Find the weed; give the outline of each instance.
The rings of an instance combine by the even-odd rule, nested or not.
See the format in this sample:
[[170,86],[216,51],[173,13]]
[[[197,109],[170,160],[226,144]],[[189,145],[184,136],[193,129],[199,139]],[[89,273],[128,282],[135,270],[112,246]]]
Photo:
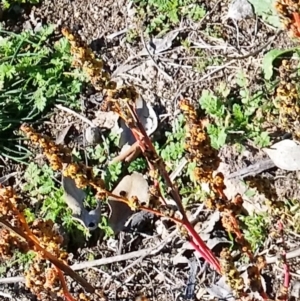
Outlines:
[[128,167],[128,170],[131,174],[134,171],[138,172],[142,172],[146,170],[147,168],[147,163],[145,159],[143,158],[138,158],[133,161],[132,161]]
[[36,218],[36,216],[34,212],[31,212],[33,211],[29,208],[25,208],[23,212],[25,216],[27,224],[28,223],[29,223],[33,222]]
[[23,253],[18,250],[15,250],[13,254],[13,257],[8,260],[7,260],[0,265],[0,275],[5,275],[6,271],[15,265],[17,265],[19,270],[22,266],[23,269],[28,269],[28,268],[32,263],[36,255],[37,254],[33,251],[31,251],[31,250],[26,253]]
[[[1,133],[0,140],[7,141],[12,135],[13,130],[21,123],[25,121],[31,121],[38,117],[52,105],[57,102],[68,103],[69,107],[74,107],[78,105],[77,96],[81,90],[82,84],[86,78],[78,71],[71,69],[72,59],[69,52],[69,45],[66,39],[61,39],[52,46],[48,43],[55,28],[50,26],[42,28],[39,32],[28,31],[24,31],[18,34],[5,31],[0,29],[2,37],[0,40],[0,88],[1,92],[0,99],[0,129]],[[1,148],[4,149],[4,154],[13,158],[19,158],[21,149],[16,146],[12,147],[7,147],[1,143]]]
[[243,230],[245,238],[247,239],[251,246],[252,250],[256,250],[261,247],[262,247],[265,240],[268,234],[268,230],[269,221],[266,214],[258,214],[254,213],[253,215],[245,216],[239,216],[239,218],[244,224],[244,228]]
[[285,202],[285,206],[287,214],[287,220],[288,222],[291,227],[292,231],[295,231],[298,235],[300,232],[300,209],[300,205],[298,200],[294,199],[292,200],[286,200]]
[[137,31],[133,29],[129,29],[126,33],[126,41],[131,44],[135,42],[133,41],[136,41],[139,36]]
[[104,216],[102,216],[101,221],[101,223],[99,223],[99,228],[103,230],[104,234],[104,238],[103,239],[105,240],[109,238],[114,236],[114,233],[110,226],[108,224],[108,219]]
[[211,37],[219,39],[222,38],[223,34],[223,28],[221,26],[217,25],[212,25],[214,26],[207,27],[206,30],[207,35]]
[[[55,180],[55,174],[51,168],[46,164],[41,167],[31,161],[26,170],[24,176],[25,183],[22,187],[23,192],[26,192],[30,198],[33,204],[38,202],[42,204],[39,214],[46,220],[50,219],[56,222],[62,221],[62,223],[66,230],[70,233],[76,229],[85,232],[86,230],[80,223],[73,219],[71,212],[67,207],[63,195],[63,188],[57,188]],[[37,216],[29,209],[25,209],[25,215],[28,222],[33,221]]]
[[195,55],[199,56],[199,58],[197,58],[196,63],[194,67],[195,71],[199,72],[200,73],[204,72],[207,67],[210,66],[217,66],[221,65],[223,61],[222,58],[218,57],[207,57],[207,55],[203,50],[199,50],[195,52]]
[[104,176],[104,180],[107,187],[111,190],[116,182],[117,182],[122,172],[122,162],[118,162],[113,164],[108,165],[107,169],[105,171]]
[[205,199],[205,197],[207,197],[205,193],[201,190],[200,186],[195,183],[194,184],[196,185],[183,185],[183,184],[179,182],[178,184],[181,186],[180,193],[182,196],[182,200],[184,207],[191,203],[195,204],[195,203]]
[[184,119],[183,115],[179,115],[174,121],[173,127],[171,132],[166,132],[167,139],[166,143],[160,146],[157,142],[155,146],[159,154],[165,162],[168,169],[171,170],[179,164],[179,160],[183,157],[184,153],[184,139],[185,133],[184,126]]
[[185,39],[181,41],[181,45],[188,51],[192,50],[191,49],[191,41],[189,39]]
[[25,172],[24,177],[25,183],[22,188],[24,192],[28,192],[31,200],[34,202],[36,202],[42,199],[46,196],[51,192],[56,189],[53,181],[54,173],[52,169],[48,165],[44,165],[41,167],[34,163],[32,161],[28,166]]
[[221,148],[227,141],[240,142],[246,139],[252,139],[255,144],[260,147],[264,147],[270,145],[270,139],[267,132],[263,131],[260,119],[256,117],[256,113],[263,103],[263,98],[261,93],[251,94],[248,88],[248,81],[244,74],[241,72],[237,74],[236,81],[238,87],[239,95],[238,97],[230,95],[230,90],[222,83],[216,91],[216,93],[206,90],[203,91],[200,99],[200,106],[210,118],[213,122],[206,127],[211,140],[212,146],[217,149]]
[[105,162],[107,159],[107,152],[105,148],[101,145],[99,144],[94,147],[90,147],[86,148],[86,151],[89,159],[95,160],[99,163],[101,164]]
[[33,251],[31,251],[31,250],[26,253],[22,253],[22,252],[16,250],[14,253],[14,254],[10,261],[7,265],[9,267],[13,266],[14,264],[18,264],[18,266],[22,266],[26,269],[33,261],[36,255],[37,254]]
[[32,5],[40,3],[40,0],[3,0],[2,3],[2,5],[4,9],[8,9],[14,4],[23,4],[27,3],[30,4],[34,4]]
[[197,0],[134,0],[133,2],[135,3],[138,9],[138,13],[142,18],[147,15],[147,19],[150,22],[147,24],[146,31],[147,33],[151,33],[164,32],[168,30],[173,26],[179,23],[180,19],[184,17],[197,21],[203,18],[206,13],[206,11],[203,6],[199,4]]

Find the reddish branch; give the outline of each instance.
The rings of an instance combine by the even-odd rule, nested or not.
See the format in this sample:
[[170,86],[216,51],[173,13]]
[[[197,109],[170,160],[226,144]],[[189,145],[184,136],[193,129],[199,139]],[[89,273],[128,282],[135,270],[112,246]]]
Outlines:
[[290,284],[290,271],[286,256],[286,247],[284,237],[284,232],[282,220],[278,222],[278,227],[280,234],[282,238],[282,242],[283,248],[281,256],[283,264],[284,276],[284,281],[283,285],[280,290],[279,295],[278,297],[277,295],[277,300],[283,301],[287,301],[288,299],[288,292]]
[[[159,171],[165,182],[168,188],[168,191],[176,203],[178,209],[182,216],[180,222],[185,228],[189,234],[189,238],[196,251],[207,261],[211,264],[216,271],[221,272],[220,265],[218,260],[200,237],[191,224],[188,219],[183,206],[177,187],[171,181],[167,171],[164,163],[157,153],[155,148],[151,141],[138,117],[134,107],[130,104],[127,103],[128,108],[133,118],[128,126],[130,127],[135,138],[139,144],[141,151],[145,157],[148,163],[150,170],[155,171],[153,172]],[[156,185],[159,190],[160,190],[159,185]],[[124,119],[125,123],[129,120]]]

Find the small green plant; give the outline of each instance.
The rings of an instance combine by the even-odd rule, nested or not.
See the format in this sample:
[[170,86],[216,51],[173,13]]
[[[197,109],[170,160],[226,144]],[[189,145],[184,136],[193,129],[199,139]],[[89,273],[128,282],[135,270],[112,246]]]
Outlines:
[[30,4],[34,4],[32,5],[40,3],[40,0],[3,0],[2,3],[2,5],[4,9],[8,9],[14,4],[23,4],[27,3]]
[[32,263],[36,255],[37,254],[33,251],[31,250],[27,251],[29,252],[23,253],[18,250],[14,250],[13,256],[8,260],[0,264],[0,275],[5,275],[6,271],[15,265],[19,266],[18,267],[18,269],[23,268],[24,270],[28,268]]
[[185,151],[184,150],[184,139],[185,135],[184,124],[184,119],[183,115],[179,115],[174,121],[173,127],[171,132],[166,132],[167,140],[165,144],[161,146],[157,143],[155,145],[157,150],[159,154],[165,162],[168,169],[171,170],[178,164],[180,159],[184,156]]
[[107,159],[107,152],[105,148],[101,145],[99,144],[94,147],[90,147],[86,148],[87,154],[88,154],[88,158],[92,160],[96,160],[97,162],[101,164],[105,162]]
[[[74,229],[78,229],[83,232],[87,231],[78,221],[74,220],[70,211],[67,206],[63,196],[64,193],[62,188],[57,188],[54,171],[49,166],[45,164],[41,167],[31,161],[26,170],[24,176],[25,183],[22,187],[23,192],[27,193],[33,204],[38,203],[42,203],[39,214],[39,216],[47,220],[50,219],[56,222],[62,222],[63,225],[68,232],[72,232]],[[32,221],[36,218],[36,214],[31,210],[27,208],[25,211],[25,216],[28,222]]]
[[200,100],[200,106],[210,118],[213,122],[207,126],[207,131],[211,139],[212,146],[217,149],[221,148],[227,141],[236,142],[240,142],[246,139],[251,139],[258,147],[267,147],[270,143],[270,139],[268,133],[263,130],[261,126],[261,121],[256,116],[256,112],[263,103],[263,98],[261,93],[251,94],[248,88],[249,83],[244,74],[241,72],[238,73],[236,78],[237,88],[239,92],[239,96],[231,96],[230,91],[222,82],[218,89],[216,89],[216,93],[208,90],[203,90]]
[[211,56],[213,57],[208,57],[206,52],[202,50],[199,50],[195,51],[194,55],[198,57],[194,66],[195,71],[199,72],[200,73],[204,72],[208,66],[215,66],[222,65],[223,61],[223,59],[219,57]]
[[253,215],[245,216],[239,216],[239,218],[243,223],[243,231],[246,239],[251,245],[253,251],[254,249],[254,251],[263,246],[263,244],[268,234],[268,230],[269,222],[268,218],[266,214],[259,214],[253,213]]
[[104,234],[104,238],[102,239],[107,240],[109,238],[114,236],[114,233],[110,226],[108,224],[108,219],[104,216],[101,217],[101,222],[99,224],[99,228],[103,230]]
[[116,182],[117,182],[122,172],[122,162],[118,162],[113,164],[108,165],[105,171],[104,176],[104,180],[108,188],[109,189],[111,190]]
[[36,255],[37,254],[33,251],[31,250],[27,251],[29,252],[23,253],[17,250],[15,250],[13,256],[9,262],[7,264],[8,267],[10,267],[14,265],[14,264],[18,264],[18,266],[22,266],[26,269],[33,261]]
[[24,180],[26,181],[22,188],[24,192],[28,192],[30,197],[33,202],[36,202],[41,200],[51,192],[57,190],[55,186],[54,179],[53,181],[54,174],[53,170],[46,164],[41,167],[31,161],[28,166],[24,174]]
[[147,163],[145,159],[145,158],[140,157],[132,161],[128,167],[128,171],[131,173],[135,171],[138,172],[142,172],[146,170],[147,168]]
[[138,13],[142,18],[147,15],[147,20],[150,20],[146,27],[146,32],[149,33],[165,32],[173,26],[179,23],[181,18],[185,17],[191,19],[195,21],[199,21],[205,16],[206,12],[205,8],[196,0],[134,0],[133,2],[135,3],[138,9]]
[[34,212],[29,208],[25,208],[23,212],[24,216],[25,214],[26,222],[29,223],[33,222],[36,218],[36,216]]
[[[11,143],[13,145],[8,147],[3,143],[0,143],[3,154],[15,159],[20,157],[21,148],[12,142],[14,141],[13,131],[23,122],[33,121],[38,118],[57,102],[63,103],[67,103],[69,107],[77,107],[79,103],[77,97],[81,90],[85,78],[82,73],[71,68],[72,58],[70,54],[70,46],[66,39],[61,39],[55,42],[53,46],[49,43],[49,39],[54,31],[54,26],[43,27],[39,32],[25,31],[17,34],[0,29],[1,38],[0,43],[0,134],[0,140]],[[23,155],[29,154],[24,150]]]
[[131,44],[132,43],[134,43],[137,39],[139,36],[138,32],[137,31],[133,29],[129,29],[126,33],[126,41]]

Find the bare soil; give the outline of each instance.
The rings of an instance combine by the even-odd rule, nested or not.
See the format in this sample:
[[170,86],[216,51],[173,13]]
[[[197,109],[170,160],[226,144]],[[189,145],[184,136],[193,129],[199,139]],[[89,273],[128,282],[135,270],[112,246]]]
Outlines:
[[[203,89],[214,89],[220,82],[224,82],[233,89],[238,89],[232,79],[241,67],[251,81],[251,91],[260,91],[262,83],[261,59],[266,52],[273,48],[284,48],[293,44],[284,32],[277,35],[277,30],[266,24],[259,18],[238,22],[240,50],[237,45],[237,29],[231,20],[224,20],[228,5],[227,1],[202,1],[209,16],[199,23],[185,20],[176,28],[179,32],[171,47],[164,52],[154,56],[155,64],[149,56],[138,55],[144,46],[141,38],[137,38],[133,43],[127,43],[125,31],[136,26],[138,17],[133,15],[134,6],[126,0],[44,0],[38,7],[23,7],[18,11],[12,11],[4,14],[2,23],[6,29],[16,31],[28,28],[33,29],[41,24],[56,24],[58,35],[60,28],[66,26],[77,32],[106,63],[112,74],[122,65],[123,70],[116,75],[124,82],[134,84],[147,102],[153,105],[161,119],[167,114],[167,122],[171,123],[173,119],[178,113],[178,100],[184,97],[197,102]],[[81,275],[97,288],[103,290],[108,300],[145,300],[137,298],[141,293],[151,300],[184,300],[189,271],[188,261],[174,264],[173,259],[181,249],[184,243],[177,233],[157,255],[127,260],[80,271]],[[156,233],[158,228],[154,226],[145,232],[142,227],[133,232],[125,232],[122,240],[118,236],[112,246],[99,235],[89,244],[83,243],[82,248],[74,249],[70,258],[70,264],[86,261],[90,258],[97,259],[127,253],[162,244],[169,236]],[[260,177],[267,177],[279,199],[300,199],[299,172],[285,172],[275,169],[261,173]],[[233,172],[256,162],[265,157],[263,152],[247,144],[243,153],[238,152],[234,147],[229,145],[220,152],[221,159],[227,166],[227,172]],[[196,279],[194,300],[208,300],[205,291],[206,286],[210,285],[217,275],[200,260],[198,273]],[[55,109],[51,118],[38,126],[42,131],[50,133],[52,137],[57,137],[63,128],[75,119]],[[36,300],[20,281],[14,283],[0,285],[0,300],[10,300],[1,296],[1,292],[11,295],[13,300]],[[96,110],[95,99],[101,103],[101,95],[87,89],[81,95],[83,113],[93,115],[92,109]],[[267,284],[267,288],[273,298],[282,280],[282,272],[275,266],[270,265],[265,277],[272,279]],[[299,234],[289,233],[287,238],[288,248],[292,249],[299,244]],[[24,268],[14,264],[2,277],[19,276]],[[68,138],[74,139],[82,134],[84,124],[76,120],[74,132]],[[296,275],[292,280],[299,278],[300,267],[298,257],[291,262],[292,271]],[[83,290],[69,278],[70,293],[78,294]],[[2,174],[24,169],[17,165],[11,165],[7,161],[7,168]],[[212,58],[208,65],[199,68],[199,48],[203,59]],[[194,256],[192,251],[186,250],[183,254],[189,259]],[[191,42],[190,47],[184,47],[181,42],[188,38]],[[212,28],[219,33],[216,37],[211,37],[208,33]],[[189,211],[194,212],[201,204],[193,204]],[[266,240],[265,249],[274,249],[270,242]],[[272,40],[269,45],[257,52],[260,48]],[[167,227],[167,232],[173,232]]]

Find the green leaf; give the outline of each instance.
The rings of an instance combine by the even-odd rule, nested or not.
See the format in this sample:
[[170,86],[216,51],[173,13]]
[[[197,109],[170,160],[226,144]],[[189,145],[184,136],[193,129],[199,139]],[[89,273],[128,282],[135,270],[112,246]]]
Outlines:
[[275,4],[276,0],[249,0],[249,1],[253,6],[256,14],[262,17],[264,21],[278,28],[282,27],[279,17],[276,12],[275,9]]
[[145,159],[143,158],[138,158],[136,159],[130,163],[129,168],[128,166],[128,170],[131,174],[134,171],[139,172],[143,172],[147,167],[147,163]]
[[211,146],[216,149],[220,149],[221,147],[225,145],[227,136],[226,129],[225,127],[218,127],[214,125],[208,125],[207,130],[211,140]]
[[271,142],[271,140],[269,134],[267,132],[263,132],[261,133],[257,136],[255,137],[254,141],[255,145],[256,145],[262,148],[265,147],[269,146]]
[[35,214],[28,208],[25,208],[23,212],[25,216],[27,223],[33,222],[36,218]]
[[240,72],[238,72],[236,77],[236,81],[239,86],[239,87],[244,88],[248,85],[248,81],[246,75],[245,77],[245,73],[241,70],[238,71]]
[[264,74],[264,76],[266,80],[270,80],[272,78],[273,74],[273,63],[275,59],[282,55],[290,52],[294,50],[294,48],[290,49],[282,50],[276,49],[270,50],[268,53],[264,55],[262,62],[262,67]]
[[223,117],[225,113],[225,107],[223,103],[211,92],[207,90],[203,90],[199,101],[201,108],[203,108],[207,114],[208,114],[214,117],[223,118]]
[[36,107],[39,111],[43,111],[45,107],[47,102],[47,98],[45,97],[42,89],[38,89],[34,94],[35,105]]
[[28,166],[24,174],[24,177],[27,182],[28,180],[28,185],[31,186],[35,186],[39,183],[39,179],[40,171],[38,167],[35,163],[31,162]]
[[46,195],[50,193],[53,189],[52,185],[43,185],[38,188],[38,193],[44,195]]

